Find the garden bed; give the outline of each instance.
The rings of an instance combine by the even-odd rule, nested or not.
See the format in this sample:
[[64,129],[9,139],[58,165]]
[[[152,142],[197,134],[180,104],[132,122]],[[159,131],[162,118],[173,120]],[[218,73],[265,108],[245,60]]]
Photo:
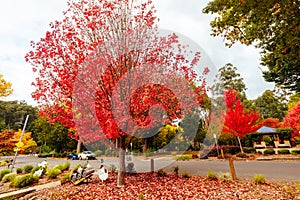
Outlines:
[[76,186],[71,183],[67,183],[59,187],[44,190],[36,192],[19,199],[25,200],[26,199],[91,199],[300,199],[300,185],[295,183],[288,183],[268,182],[265,184],[256,184],[251,180],[242,180],[234,181],[227,179],[218,178],[217,180],[210,180],[206,177],[191,176],[187,179],[181,175],[169,174],[163,177],[158,176],[157,173],[145,173],[126,176],[126,187],[116,187],[116,180],[117,176],[116,173],[111,173],[109,179],[102,183],[95,175],[89,182]]

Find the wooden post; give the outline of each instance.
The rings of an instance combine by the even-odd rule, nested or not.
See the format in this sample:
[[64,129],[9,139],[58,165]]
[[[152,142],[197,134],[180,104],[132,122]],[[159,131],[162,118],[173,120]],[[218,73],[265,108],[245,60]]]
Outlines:
[[233,180],[237,180],[236,174],[233,162],[232,158],[229,158],[229,164],[232,177]]
[[151,172],[154,172],[154,159],[152,159],[151,158],[150,163]]

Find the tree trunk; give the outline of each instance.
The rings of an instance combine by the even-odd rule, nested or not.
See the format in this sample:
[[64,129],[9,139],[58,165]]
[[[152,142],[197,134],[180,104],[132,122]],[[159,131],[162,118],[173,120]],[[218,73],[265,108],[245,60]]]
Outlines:
[[238,140],[241,151],[241,153],[244,153],[243,150],[240,139],[239,135],[237,138]]
[[78,155],[81,151],[81,144],[82,144],[81,140],[78,140],[77,147],[76,151]]
[[144,153],[145,154],[148,148],[148,139],[146,138],[144,138],[143,154]]
[[118,146],[119,148],[119,167],[118,172],[117,185],[118,187],[126,185],[125,184],[125,153],[124,147],[125,145],[125,137],[123,136],[116,140],[119,140]]

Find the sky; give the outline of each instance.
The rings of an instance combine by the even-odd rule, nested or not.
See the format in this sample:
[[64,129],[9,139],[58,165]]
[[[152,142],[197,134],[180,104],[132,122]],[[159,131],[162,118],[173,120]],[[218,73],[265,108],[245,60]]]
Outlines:
[[[45,36],[46,31],[50,30],[49,23],[62,18],[62,13],[67,7],[66,1],[62,0],[6,0],[0,2],[0,73],[3,74],[5,80],[12,83],[14,91],[10,96],[0,99],[3,100],[24,100],[31,105],[37,105],[30,96],[34,89],[31,84],[34,80],[34,76],[31,65],[25,62],[24,55],[31,50],[29,41],[36,41]],[[238,70],[245,83],[247,88],[246,92],[248,99],[254,99],[261,95],[266,89],[273,89],[274,84],[265,82],[262,76],[260,61],[259,49],[257,49],[252,46],[248,46],[237,44],[230,48],[226,47],[222,38],[210,36],[210,21],[215,17],[211,15],[203,14],[202,10],[210,0],[153,0],[157,10],[157,14],[160,19],[159,24],[159,28],[176,32],[186,36],[198,44],[204,52],[200,52],[205,54],[210,58],[217,69],[223,66],[227,63],[232,63]]]

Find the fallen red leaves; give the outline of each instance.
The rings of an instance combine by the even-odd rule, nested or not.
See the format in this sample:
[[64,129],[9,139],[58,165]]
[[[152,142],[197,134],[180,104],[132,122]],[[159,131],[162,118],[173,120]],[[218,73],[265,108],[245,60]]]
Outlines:
[[110,178],[105,182],[103,183],[96,177],[87,183],[75,186],[71,183],[68,183],[58,188],[39,191],[33,195],[39,199],[94,199],[92,200],[99,199],[300,199],[300,191],[296,184],[292,183],[270,183],[263,185],[257,185],[252,181],[243,180],[235,181],[227,181],[223,180],[211,181],[207,180],[206,177],[199,177],[193,176],[187,179],[181,176],[170,174],[165,177],[159,177],[154,173],[142,173],[144,174],[128,175],[126,177],[126,187],[116,187],[116,174],[110,174]]

